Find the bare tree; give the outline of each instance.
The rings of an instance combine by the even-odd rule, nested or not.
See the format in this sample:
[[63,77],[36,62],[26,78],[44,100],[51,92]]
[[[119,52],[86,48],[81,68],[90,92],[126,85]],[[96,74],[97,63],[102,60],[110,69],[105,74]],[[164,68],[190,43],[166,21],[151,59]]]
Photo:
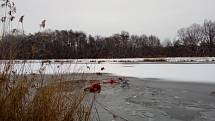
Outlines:
[[205,19],[203,27],[204,29],[204,33],[205,37],[204,37],[206,42],[208,45],[210,52],[210,56],[212,56],[212,53],[215,42],[215,22],[210,21],[206,20]]
[[198,46],[201,41],[203,41],[203,31],[201,25],[197,24],[193,24],[193,25],[187,28],[183,28],[178,31],[178,39],[186,46]]
[[173,46],[173,42],[168,38],[166,39],[162,42],[162,46],[165,47],[172,47]]

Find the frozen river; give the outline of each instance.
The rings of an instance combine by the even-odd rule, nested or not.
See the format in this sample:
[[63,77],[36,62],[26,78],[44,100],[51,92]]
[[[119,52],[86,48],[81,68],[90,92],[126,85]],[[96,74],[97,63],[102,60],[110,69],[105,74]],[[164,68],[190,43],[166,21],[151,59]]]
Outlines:
[[[58,63],[50,63],[52,64],[47,63],[43,64],[39,63],[26,63],[25,65],[21,64],[16,64],[13,68],[13,70],[17,73],[23,72],[26,73],[43,73],[47,74],[66,73],[95,73],[99,72],[104,73],[109,73],[117,75],[124,76],[143,78],[159,78],[169,80],[179,81],[206,82],[211,82],[215,83],[215,64],[118,64],[85,64],[76,64],[66,63],[62,64]],[[102,71],[101,68],[105,68]]]
[[105,71],[105,72],[117,74],[118,75],[135,77],[144,78],[159,78],[171,80],[190,81],[203,82],[207,81],[208,82],[215,82],[215,64],[142,64],[122,65],[118,64],[116,65],[104,65],[108,68]]

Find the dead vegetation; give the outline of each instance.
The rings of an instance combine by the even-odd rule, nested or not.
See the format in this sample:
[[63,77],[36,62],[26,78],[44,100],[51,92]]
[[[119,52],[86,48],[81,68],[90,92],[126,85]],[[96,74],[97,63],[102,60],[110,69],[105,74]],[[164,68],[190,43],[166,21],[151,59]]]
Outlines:
[[[0,121],[88,121],[92,118],[91,114],[94,101],[94,99],[89,97],[87,93],[82,90],[83,83],[75,81],[70,80],[69,82],[63,78],[60,74],[61,73],[53,75],[53,78],[45,78],[44,70],[44,66],[41,66],[37,74],[33,73],[29,74],[32,70],[25,70],[31,68],[25,67],[27,61],[18,61],[14,59],[18,57],[16,53],[24,53],[19,51],[20,46],[17,45],[18,40],[13,37],[17,36],[24,38],[25,35],[24,30],[24,16],[20,16],[17,27],[21,24],[21,30],[18,28],[13,29],[12,27],[16,12],[16,8],[15,3],[10,0],[1,0],[1,6],[4,11],[4,15],[1,19],[2,26],[1,31],[2,29],[3,34],[0,39],[0,59],[5,61],[0,61]],[[46,20],[43,20],[41,26],[44,29]],[[40,64],[44,65],[44,63],[52,63],[48,60],[43,62]],[[15,66],[17,63],[18,62],[19,67],[18,71]],[[24,55],[26,59],[30,55]]]
[[0,121],[90,121],[92,117],[91,114],[94,101],[93,98],[89,98],[88,94],[81,89],[85,85],[77,81],[64,81],[63,77],[56,77],[50,78],[53,83],[49,84],[42,84],[41,85],[42,81],[38,81],[38,76],[34,75],[27,75],[23,73],[16,74],[13,70],[13,63],[11,60],[10,63],[4,64],[0,64]]

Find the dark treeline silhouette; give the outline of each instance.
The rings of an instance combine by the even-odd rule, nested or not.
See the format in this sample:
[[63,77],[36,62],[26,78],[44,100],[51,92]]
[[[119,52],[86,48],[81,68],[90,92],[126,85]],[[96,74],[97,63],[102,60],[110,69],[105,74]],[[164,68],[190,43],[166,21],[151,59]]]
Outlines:
[[8,35],[3,38],[0,42],[0,59],[8,59],[12,57],[16,59],[59,59],[92,58],[130,58],[153,57],[176,57],[211,56],[215,56],[215,22],[205,20],[205,21],[202,25],[198,24],[194,24],[189,27],[180,29],[178,32],[177,38],[175,41],[167,40],[161,42],[159,38],[153,35],[148,36],[144,35],[131,35],[125,31],[108,37],[96,36],[87,35],[83,32],[69,30],[69,31],[61,30],[63,31],[50,31],[52,30],[26,35]]

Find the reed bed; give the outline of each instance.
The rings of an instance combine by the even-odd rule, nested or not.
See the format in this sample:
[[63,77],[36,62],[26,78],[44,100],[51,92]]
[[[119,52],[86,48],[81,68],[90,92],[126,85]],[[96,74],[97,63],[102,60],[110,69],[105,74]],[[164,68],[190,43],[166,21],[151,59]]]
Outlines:
[[[14,61],[13,60],[0,64],[0,121],[88,121],[92,120],[92,110],[95,99],[88,95],[90,94],[82,90],[84,85],[85,81],[66,81],[63,76],[55,75],[51,78],[44,80],[53,83],[45,83],[38,77],[42,77],[46,76],[42,73],[38,74],[40,75],[34,74],[28,74],[22,73],[22,68],[19,72],[19,74],[13,71],[14,65]],[[23,62],[23,68],[23,69],[25,65]]]

